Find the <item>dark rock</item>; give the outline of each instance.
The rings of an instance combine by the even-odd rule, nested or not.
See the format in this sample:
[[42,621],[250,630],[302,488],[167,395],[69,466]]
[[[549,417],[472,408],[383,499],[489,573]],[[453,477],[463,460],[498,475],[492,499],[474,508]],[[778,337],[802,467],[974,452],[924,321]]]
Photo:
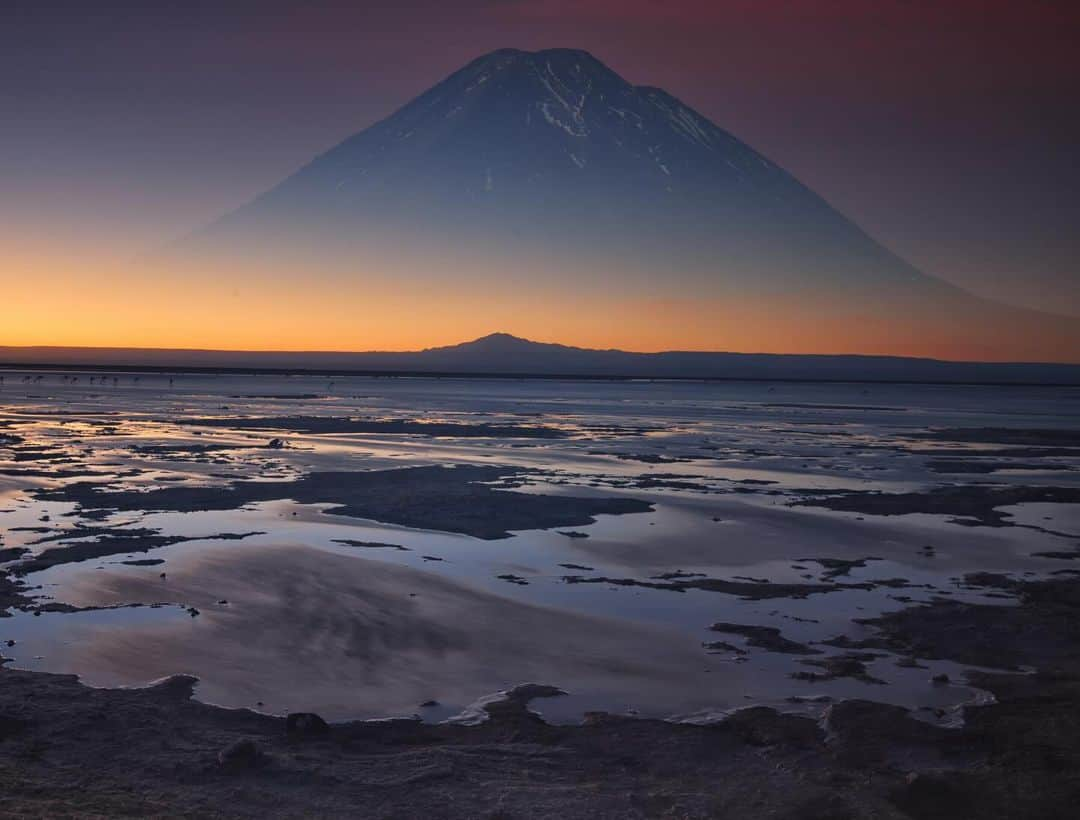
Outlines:
[[327,735],[331,727],[319,715],[312,713],[289,713],[286,719],[286,731],[289,736],[298,737],[313,737]]
[[557,687],[543,684],[525,683],[516,686],[506,692],[507,699],[522,703],[526,703],[532,699],[565,696],[567,693]]
[[0,742],[8,739],[22,733],[31,725],[29,721],[5,715],[0,715]]
[[169,701],[185,701],[191,699],[199,679],[195,676],[183,674],[176,674],[165,678],[148,687],[146,691],[150,692],[157,696]]
[[825,717],[825,727],[833,736],[837,745],[852,753],[857,766],[872,765],[872,758],[880,754],[888,755],[905,746],[918,745],[932,746],[944,738],[951,737],[949,730],[927,724],[911,716],[910,711],[902,707],[863,700],[846,700],[829,705]]
[[911,817],[940,819],[979,816],[988,816],[980,812],[973,813],[976,802],[966,788],[965,778],[951,778],[947,775],[936,773],[913,773],[908,775],[903,785],[896,788],[890,796],[892,801]]
[[770,746],[781,745],[799,748],[810,748],[820,745],[823,739],[823,732],[813,718],[782,714],[771,708],[759,706],[736,710],[726,718],[723,725],[735,731],[746,743],[756,746]]
[[218,754],[217,758],[220,766],[230,770],[238,770],[254,768],[260,763],[261,754],[253,739],[241,739],[223,748]]
[[802,798],[792,809],[780,816],[780,820],[855,820],[860,817],[844,798],[836,794],[823,793]]

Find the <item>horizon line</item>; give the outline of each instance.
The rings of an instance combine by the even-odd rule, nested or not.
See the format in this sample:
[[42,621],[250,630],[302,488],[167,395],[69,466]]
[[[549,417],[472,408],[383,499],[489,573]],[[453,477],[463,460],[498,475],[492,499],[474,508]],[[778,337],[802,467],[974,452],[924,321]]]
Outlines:
[[[882,353],[778,352],[718,350],[674,349],[642,351],[619,348],[596,348],[530,339],[502,331],[496,331],[462,341],[416,349],[348,349],[344,350],[310,349],[197,347],[152,347],[121,345],[34,345],[0,344],[0,357],[13,352],[49,351],[78,353],[191,354],[249,355],[254,357],[285,356],[325,356],[418,355],[431,352],[452,350],[494,338],[502,338],[531,345],[588,353],[607,353],[646,357],[656,357],[668,355],[788,358],[801,359],[825,358],[834,359],[883,360],[934,363],[946,365],[978,365],[1015,367],[1034,366],[1059,368],[1080,367],[1080,361],[951,359],[946,358]],[[18,362],[0,359],[0,367],[24,368],[28,366],[74,367],[121,366],[78,364],[61,362]],[[177,364],[176,368],[199,367]],[[139,367],[143,365],[125,365],[125,367]],[[282,370],[275,367],[261,369]],[[310,368],[321,371],[325,368]]]

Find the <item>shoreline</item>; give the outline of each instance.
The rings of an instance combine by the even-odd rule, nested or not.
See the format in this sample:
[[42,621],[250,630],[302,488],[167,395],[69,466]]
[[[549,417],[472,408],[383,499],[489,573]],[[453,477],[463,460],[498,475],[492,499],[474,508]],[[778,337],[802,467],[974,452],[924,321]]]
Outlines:
[[[1080,782],[1080,661],[1080,579],[1068,574],[1034,582],[984,574],[968,580],[1016,596],[1016,607],[947,602],[909,607],[874,621],[875,636],[858,644],[832,642],[847,651],[885,646],[896,652],[1001,668],[1002,672],[968,671],[968,681],[993,695],[992,701],[962,706],[963,726],[948,729],[916,718],[908,709],[859,699],[824,701],[821,720],[760,705],[736,709],[714,723],[694,724],[593,712],[579,725],[549,724],[528,709],[531,700],[560,694],[553,686],[523,685],[475,703],[472,720],[431,723],[405,718],[327,723],[307,713],[277,716],[201,703],[192,698],[197,679],[179,674],[144,688],[91,688],[72,676],[0,668],[0,811],[4,815],[282,817],[356,814],[374,817],[657,817],[772,816],[790,818],[1069,817]],[[989,638],[971,642],[972,627]],[[1008,670],[1032,665],[1031,674]]]
[[[895,378],[817,377],[668,375],[643,373],[635,375],[496,371],[329,368],[265,367],[174,365],[127,365],[0,362],[0,370],[55,373],[74,372],[168,375],[217,375],[311,377],[349,377],[378,379],[532,381],[570,381],[574,382],[723,384],[736,383],[765,384],[824,384],[913,385],[967,387],[1079,388],[1080,378],[1064,381],[1030,380]],[[1080,365],[1060,364],[1064,368],[1080,368]],[[1008,366],[1013,363],[986,363],[991,366],[997,365]]]

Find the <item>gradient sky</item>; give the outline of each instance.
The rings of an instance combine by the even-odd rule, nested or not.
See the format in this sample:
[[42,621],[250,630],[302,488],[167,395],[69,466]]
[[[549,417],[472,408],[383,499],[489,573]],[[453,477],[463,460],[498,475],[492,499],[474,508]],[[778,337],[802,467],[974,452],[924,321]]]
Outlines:
[[[211,220],[275,183],[325,149],[381,118],[475,56],[498,47],[588,49],[632,82],[662,86],[792,172],[889,247],[923,269],[991,299],[1080,316],[1080,112],[1079,3],[948,0],[684,0],[506,0],[351,2],[328,0],[157,0],[0,0],[0,240],[10,256],[3,277],[21,275],[26,306],[29,270],[42,293],[109,281],[108,258],[133,258]],[[54,262],[76,263],[82,257],[96,257],[87,274]],[[0,342],[40,341],[22,336]]]

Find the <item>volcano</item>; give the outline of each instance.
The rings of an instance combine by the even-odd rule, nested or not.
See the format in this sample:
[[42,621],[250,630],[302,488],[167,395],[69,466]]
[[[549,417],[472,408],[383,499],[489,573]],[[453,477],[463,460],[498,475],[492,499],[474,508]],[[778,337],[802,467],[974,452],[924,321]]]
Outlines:
[[[1059,360],[1080,355],[1080,333],[1069,319],[988,302],[918,270],[882,246],[785,170],[662,89],[631,84],[586,51],[558,49],[533,52],[505,49],[474,60],[384,120],[343,141],[279,184],[181,243],[182,253],[221,254],[251,262],[288,259],[309,272],[328,268],[377,281],[380,292],[406,287],[413,298],[427,290],[488,297],[494,293],[536,294],[533,304],[565,323],[579,301],[610,321],[644,325],[663,314],[668,325],[694,325],[703,340],[715,326],[716,349],[886,353],[992,359]],[[1007,347],[998,340],[1003,322],[1012,329]]]

